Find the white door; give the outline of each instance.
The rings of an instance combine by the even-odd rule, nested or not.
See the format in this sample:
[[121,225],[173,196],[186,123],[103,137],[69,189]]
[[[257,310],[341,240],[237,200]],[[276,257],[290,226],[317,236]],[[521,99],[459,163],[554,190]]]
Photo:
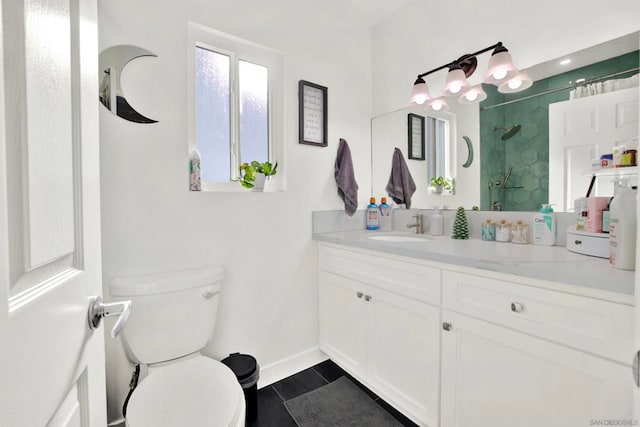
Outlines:
[[324,271],[320,271],[319,296],[320,348],[337,363],[361,381],[365,381],[365,343],[366,333],[365,326],[366,316],[364,298],[365,284]]
[[[549,108],[549,203],[555,204],[558,211],[573,211],[573,202],[576,198],[585,196],[591,180],[591,159],[599,159],[602,154],[612,153],[613,146],[619,141],[625,141],[638,135],[638,88],[630,88],[608,93],[551,104]],[[602,178],[597,181],[592,195],[613,196],[613,185],[610,178]]]
[[67,426],[106,426],[103,329],[90,330],[87,321],[88,298],[101,292],[99,191],[97,6],[96,0],[0,0],[2,17],[0,85],[0,426],[14,427]]
[[452,326],[442,332],[442,392],[441,425],[448,427],[559,427],[605,425],[631,419],[632,413],[632,399],[628,392],[632,382],[629,367],[483,321],[444,310],[443,320]]
[[405,413],[410,415],[423,426],[438,426],[440,379],[440,308],[370,286],[366,291],[365,298],[367,309],[366,363],[368,384],[386,400]]

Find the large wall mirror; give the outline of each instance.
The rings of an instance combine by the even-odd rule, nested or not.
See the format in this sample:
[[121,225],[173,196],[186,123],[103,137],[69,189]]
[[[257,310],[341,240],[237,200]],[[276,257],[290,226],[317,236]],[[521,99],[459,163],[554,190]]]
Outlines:
[[[532,87],[520,93],[502,95],[492,85],[482,85],[489,97],[478,105],[463,105],[451,102],[450,118],[457,126],[451,133],[449,158],[452,163],[449,174],[456,182],[455,196],[434,195],[429,189],[427,161],[406,160],[418,187],[413,199],[413,207],[425,209],[443,205],[472,207],[477,206],[485,210],[534,211],[541,203],[554,202],[556,211],[570,211],[573,207],[573,198],[586,195],[591,179],[591,160],[609,152],[615,144],[638,136],[638,82],[640,33],[634,33],[575,52],[569,52],[561,58],[552,58],[527,70],[534,81]],[[407,148],[407,113],[431,115],[419,107],[409,107],[372,118],[372,189],[374,194],[382,194],[390,172],[390,154],[395,146]],[[610,177],[597,178],[591,195],[611,195],[613,191]],[[461,167],[469,157],[466,139],[471,141],[475,159],[471,167]]]

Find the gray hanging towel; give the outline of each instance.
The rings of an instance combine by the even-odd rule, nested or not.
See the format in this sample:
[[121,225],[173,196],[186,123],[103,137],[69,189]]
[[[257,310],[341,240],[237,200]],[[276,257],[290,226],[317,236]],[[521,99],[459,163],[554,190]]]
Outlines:
[[350,149],[346,141],[341,138],[340,140],[334,169],[335,173],[335,178],[338,188],[338,194],[344,202],[345,206],[345,211],[349,216],[353,216],[357,209],[358,204],[357,199],[358,184],[355,179],[354,171]]
[[408,210],[411,206],[411,198],[416,189],[416,185],[411,175],[400,148],[395,148],[392,160],[392,168],[388,183],[386,187],[386,191],[396,204],[405,204]]

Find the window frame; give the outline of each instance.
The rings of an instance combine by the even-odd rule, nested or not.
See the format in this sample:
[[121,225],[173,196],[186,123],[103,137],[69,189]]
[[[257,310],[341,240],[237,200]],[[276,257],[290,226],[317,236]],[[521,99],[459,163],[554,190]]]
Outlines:
[[[231,178],[237,178],[240,160],[239,133],[240,121],[238,61],[244,61],[263,66],[268,69],[268,110],[267,114],[268,132],[268,156],[270,162],[278,162],[278,174],[272,177],[271,191],[285,191],[284,149],[283,62],[282,54],[270,48],[194,23],[188,22],[187,52],[188,142],[188,154],[197,148],[196,131],[196,79],[195,72],[196,48],[201,48],[229,56],[230,60],[230,160]],[[229,181],[225,182],[202,182],[202,191],[237,192],[247,192],[238,182]]]
[[[427,180],[429,184],[432,177],[442,176],[448,179],[455,179],[456,171],[456,115],[449,112],[440,112],[430,111],[426,114],[425,123],[425,131],[427,167]],[[438,121],[444,121],[445,125],[444,136],[441,142],[437,136],[438,132],[437,127]],[[435,119],[435,125],[432,133],[429,132],[429,124],[430,119]],[[432,156],[435,156],[435,165],[432,165],[430,160]],[[433,141],[433,148],[430,138],[435,135],[435,141]],[[441,153],[444,158],[440,161]]]

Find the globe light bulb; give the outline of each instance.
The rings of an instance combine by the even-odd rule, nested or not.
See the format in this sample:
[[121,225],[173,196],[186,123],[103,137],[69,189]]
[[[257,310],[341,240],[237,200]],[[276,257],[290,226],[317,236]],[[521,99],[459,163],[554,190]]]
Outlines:
[[522,80],[518,79],[514,79],[512,80],[511,80],[507,83],[509,88],[512,89],[516,89],[522,86]]
[[427,99],[427,96],[425,95],[416,95],[416,96],[414,99],[414,100],[417,104],[421,105],[425,103]]
[[509,72],[505,69],[501,69],[503,70],[498,70],[493,73],[493,75],[494,79],[499,80],[505,78],[508,73]]
[[472,102],[476,100],[478,97],[478,93],[475,91],[469,91],[465,96],[467,100]]
[[458,84],[459,83],[455,83],[450,86],[449,91],[453,94],[459,93],[462,88],[462,85]]
[[443,105],[441,102],[435,102],[431,105],[433,110],[438,111],[442,109]]

